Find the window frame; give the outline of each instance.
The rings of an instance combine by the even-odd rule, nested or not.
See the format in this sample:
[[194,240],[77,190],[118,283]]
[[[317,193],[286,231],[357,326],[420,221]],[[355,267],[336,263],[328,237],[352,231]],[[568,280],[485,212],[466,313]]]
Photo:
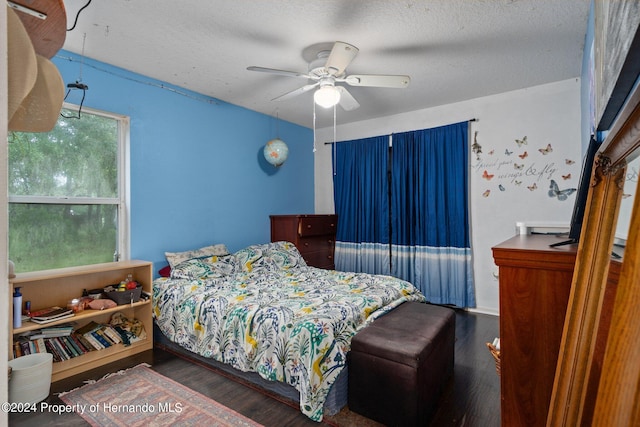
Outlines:
[[[114,261],[130,260],[130,234],[129,230],[130,214],[130,118],[126,115],[90,108],[83,106],[82,113],[96,115],[114,120],[118,123],[117,127],[118,131],[117,163],[118,171],[118,197],[113,198],[97,197],[72,197],[40,196],[8,195],[8,204],[34,204],[45,205],[49,204],[60,205],[116,205],[118,222],[117,223],[117,248],[114,254]],[[78,112],[80,106],[65,102],[62,108]]]

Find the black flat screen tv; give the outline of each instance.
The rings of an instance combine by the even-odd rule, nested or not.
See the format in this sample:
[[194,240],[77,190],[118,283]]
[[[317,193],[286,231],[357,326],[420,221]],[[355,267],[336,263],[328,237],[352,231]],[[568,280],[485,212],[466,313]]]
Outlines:
[[595,156],[600,146],[601,142],[596,140],[594,136],[592,136],[586,153],[584,157],[579,185],[573,210],[570,226],[569,235],[569,240],[556,243],[549,245],[552,247],[560,246],[579,242],[580,235],[582,227],[583,219],[586,207],[587,198],[590,186],[591,177]]

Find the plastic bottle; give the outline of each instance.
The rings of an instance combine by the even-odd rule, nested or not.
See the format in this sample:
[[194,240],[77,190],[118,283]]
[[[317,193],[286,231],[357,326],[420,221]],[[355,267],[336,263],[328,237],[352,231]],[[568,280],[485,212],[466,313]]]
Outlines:
[[22,295],[20,291],[20,287],[16,287],[14,291],[13,298],[13,328],[17,328],[21,327],[22,319]]

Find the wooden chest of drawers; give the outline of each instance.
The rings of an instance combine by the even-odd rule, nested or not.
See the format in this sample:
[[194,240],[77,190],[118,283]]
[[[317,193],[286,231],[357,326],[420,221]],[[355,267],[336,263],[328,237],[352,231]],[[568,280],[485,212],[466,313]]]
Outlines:
[[295,244],[308,265],[315,267],[329,269],[334,269],[334,251],[337,222],[337,215],[270,215],[271,225],[271,241],[288,241]]
[[[492,248],[495,262],[499,269],[500,333],[501,424],[505,427],[518,426],[545,427],[552,392],[558,356],[560,349],[566,312],[570,294],[577,249],[577,245],[561,246],[554,248],[548,245],[564,240],[560,237],[547,235],[518,235]],[[607,332],[609,328],[620,270],[620,261],[611,261],[594,356],[595,366],[602,367]],[[594,403],[598,385],[597,381],[587,387],[586,401]],[[590,414],[585,414],[582,419],[589,419]]]

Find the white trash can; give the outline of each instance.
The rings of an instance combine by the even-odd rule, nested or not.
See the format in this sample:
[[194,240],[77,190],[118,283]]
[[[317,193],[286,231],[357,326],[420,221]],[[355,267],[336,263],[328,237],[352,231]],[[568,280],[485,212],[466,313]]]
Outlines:
[[12,369],[9,384],[8,396],[10,403],[37,403],[47,398],[50,391],[52,370],[53,356],[48,353],[37,353],[19,357],[8,362],[9,367]]

